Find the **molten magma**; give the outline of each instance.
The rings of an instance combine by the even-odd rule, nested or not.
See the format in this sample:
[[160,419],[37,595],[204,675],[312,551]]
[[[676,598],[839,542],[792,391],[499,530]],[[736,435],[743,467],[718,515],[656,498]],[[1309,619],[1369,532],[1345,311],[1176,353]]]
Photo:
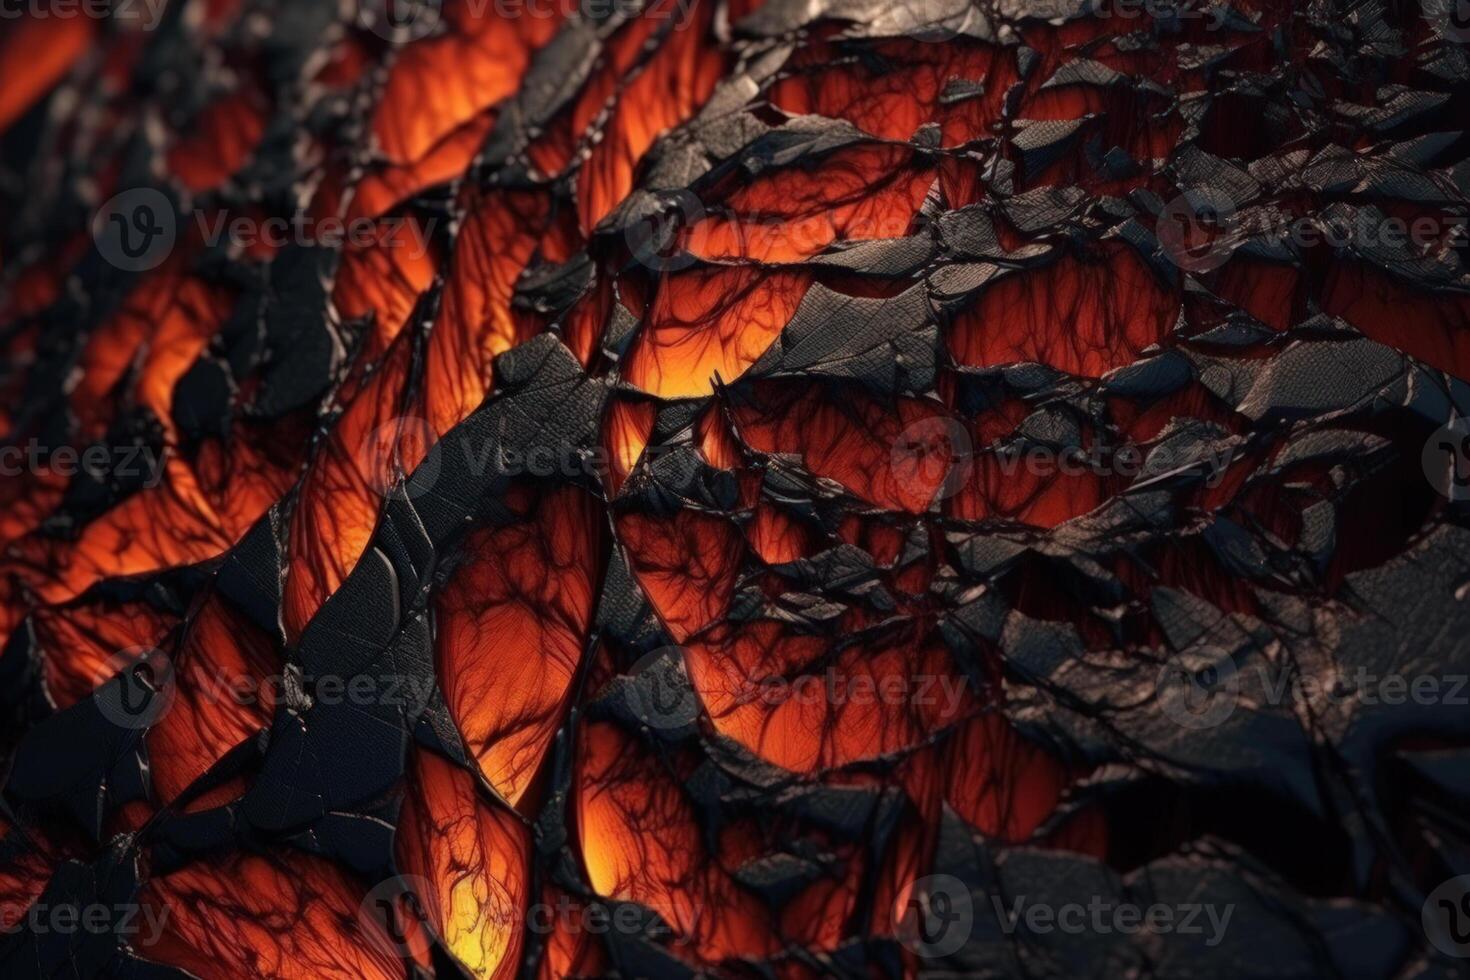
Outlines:
[[443,34],[422,39],[405,47],[394,61],[369,122],[383,161],[358,185],[354,214],[376,217],[420,191],[462,174],[496,119],[496,105],[516,91],[536,49],[552,39],[558,23],[551,17],[487,18],[474,16],[475,5],[465,0],[454,0],[443,7],[448,30]]
[[661,278],[647,315],[647,328],[641,332],[627,360],[625,379],[645,392],[665,398],[708,396],[717,382],[734,382],[765,352],[798,307],[810,275],[799,271],[763,272],[755,269],[714,267],[671,273]]
[[[926,958],[903,919],[924,876],[998,874],[1025,861],[1055,862],[1058,882],[1148,877],[1165,857],[1263,893],[1295,924],[1337,922],[1389,903],[1381,862],[1429,869],[1460,842],[1444,798],[1362,818],[1375,840],[1321,820],[1332,800],[1418,799],[1392,781],[1465,733],[1241,703],[1230,724],[1179,733],[1157,671],[1260,658],[1338,677],[1401,642],[1430,664],[1460,629],[1465,547],[1450,501],[1463,467],[1435,494],[1435,428],[1470,413],[1470,292],[1455,228],[1464,202],[1463,55],[1418,15],[1374,5],[1332,24],[1300,5],[1245,2],[1195,18],[1031,14],[1024,4],[965,8],[962,25],[916,23],[946,5],[679,0],[585,16],[557,4],[393,4],[434,18],[398,28],[325,1],[271,17],[247,0],[172,5],[155,33],[26,16],[0,37],[0,210],[0,462],[35,451],[0,481],[0,634],[6,789],[0,804],[0,970],[138,975],[154,963],[204,977],[472,977],[969,975],[982,953]],[[78,880],[152,910],[160,930],[66,945],[7,928]],[[87,216],[146,181],[178,208],[177,242],[153,268],[128,268]],[[1272,241],[1248,233],[1264,214],[1346,223],[1364,214],[1432,225],[1416,243]],[[346,241],[244,242],[205,233],[278,216],[347,223]],[[163,712],[134,725],[107,700],[143,657],[162,658]],[[1173,962],[1153,946],[1106,953],[1122,973]],[[1170,241],[1182,208],[1207,197],[1217,208]],[[1280,839],[1236,824],[1265,811]],[[1290,975],[1340,973],[1315,959]]]
[[731,189],[726,196],[703,205],[712,213],[701,215],[689,230],[686,245],[690,252],[710,261],[748,260],[771,264],[799,261],[822,252],[835,241],[903,238],[908,233],[936,175],[908,148],[870,144],[832,153],[816,167],[796,167],[773,171]]
[[1141,351],[1165,338],[1178,314],[1179,300],[1155,279],[1133,253],[1122,248],[1110,248],[1101,255],[1082,259],[1064,258],[1045,268],[1004,276],[982,294],[976,304],[956,317],[948,340],[957,364],[978,367],[1033,361],[1070,374],[1096,377],[1137,360]]
[[472,775],[430,755],[420,753],[411,772],[412,798],[406,803],[398,834],[398,866],[413,886],[428,893],[416,895],[428,925],[442,939],[451,953],[477,978],[515,977],[526,929],[529,883],[529,831],[513,813],[482,800]]
[[565,488],[534,503],[526,517],[504,527],[479,530],[466,541],[466,557],[437,599],[437,667],[448,705],[458,721],[460,732],[489,784],[511,804],[520,804],[545,761],[554,735],[565,716],[590,636],[602,531],[594,499],[582,492]]
[[173,964],[204,980],[251,976],[297,980],[311,977],[376,980],[402,976],[402,968],[387,937],[375,932],[358,913],[361,891],[341,869],[319,858],[278,852],[203,861],[155,879],[141,893],[142,907],[165,926],[159,934],[140,937],[140,952],[157,961]]
[[[576,813],[589,882],[599,895],[638,902],[658,913],[684,946],[705,961],[716,962],[733,955],[770,953],[775,943],[766,914],[756,897],[740,890],[722,865],[721,855],[710,854],[688,801],[680,794],[674,773],[663,771],[628,735],[613,726],[586,725],[579,734],[579,748],[585,760],[576,793]],[[720,834],[720,843],[733,848],[728,858],[736,861],[755,855],[749,827],[732,827]]]

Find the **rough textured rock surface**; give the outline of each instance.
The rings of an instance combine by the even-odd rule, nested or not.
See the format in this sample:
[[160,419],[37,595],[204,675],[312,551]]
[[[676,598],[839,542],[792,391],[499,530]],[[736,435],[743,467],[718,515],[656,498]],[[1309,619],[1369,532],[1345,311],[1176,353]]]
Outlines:
[[1464,976],[1470,942],[1470,407],[1470,26],[1448,2],[1023,3],[970,0],[630,0],[626,3],[137,0],[98,20],[35,3],[0,34],[0,711],[0,973],[7,977],[1127,977],[1420,978]]

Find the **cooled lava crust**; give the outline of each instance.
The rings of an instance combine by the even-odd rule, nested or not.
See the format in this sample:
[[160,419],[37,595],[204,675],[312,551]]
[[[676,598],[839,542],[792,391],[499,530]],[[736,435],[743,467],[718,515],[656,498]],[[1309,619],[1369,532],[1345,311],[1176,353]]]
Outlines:
[[[5,977],[344,978],[1452,977],[1470,901],[1435,889],[1470,869],[1470,530],[1470,286],[1466,249],[1470,27],[1431,1],[1218,4],[918,0],[450,1],[353,7],[319,0],[119,0],[108,17],[58,16],[60,0],[37,0],[0,29],[0,436],[0,584],[1,972]],[[1041,929],[1006,917],[1017,904],[1229,909],[1226,929]],[[94,929],[57,925],[64,908],[105,909]]]

